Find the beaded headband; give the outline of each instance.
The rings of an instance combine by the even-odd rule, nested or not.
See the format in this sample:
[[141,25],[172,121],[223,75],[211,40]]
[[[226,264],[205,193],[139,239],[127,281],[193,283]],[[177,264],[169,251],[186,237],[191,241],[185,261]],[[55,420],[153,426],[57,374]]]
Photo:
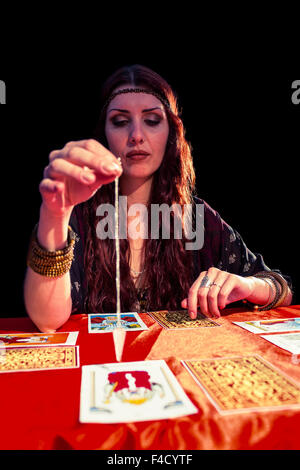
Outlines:
[[143,93],[150,94],[154,96],[161,101],[163,105],[170,109],[170,105],[168,101],[168,100],[158,93],[151,90],[140,88],[125,88],[127,89],[122,89],[113,93],[112,94],[105,103],[103,107],[102,111],[104,111],[112,100],[117,96],[121,94],[134,93]]

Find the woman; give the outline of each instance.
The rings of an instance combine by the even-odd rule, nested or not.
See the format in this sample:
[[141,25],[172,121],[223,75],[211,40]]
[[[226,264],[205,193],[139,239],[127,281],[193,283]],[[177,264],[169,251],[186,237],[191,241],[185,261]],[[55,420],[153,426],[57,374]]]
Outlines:
[[[42,332],[54,331],[66,322],[72,312],[114,312],[116,308],[115,273],[115,240],[111,237],[102,240],[97,229],[100,220],[98,208],[107,203],[114,204],[115,179],[119,178],[120,194],[127,197],[127,227],[137,224],[141,234],[146,234],[147,218],[137,218],[131,209],[138,202],[148,209],[148,222],[151,223],[150,209],[155,204],[182,207],[193,204],[193,224],[197,223],[196,204],[204,206],[204,244],[199,250],[186,250],[187,233],[180,238],[175,236],[174,224],[170,224],[170,238],[132,237],[129,230],[120,241],[121,311],[132,311],[186,308],[192,318],[196,318],[198,306],[204,315],[219,317],[226,305],[244,299],[264,309],[291,303],[292,295],[289,283],[279,272],[270,271],[260,255],[254,255],[245,245],[239,234],[233,229],[205,202],[195,197],[195,176],[190,148],[184,137],[184,128],[178,113],[176,98],[168,83],[153,71],[138,64],[117,70],[103,85],[102,106],[96,138],[68,143],[61,149],[52,151],[40,187],[42,198],[39,223],[33,235],[29,253],[24,292],[28,314]],[[162,231],[164,223],[161,217],[158,225]],[[174,222],[179,216],[171,212]]]

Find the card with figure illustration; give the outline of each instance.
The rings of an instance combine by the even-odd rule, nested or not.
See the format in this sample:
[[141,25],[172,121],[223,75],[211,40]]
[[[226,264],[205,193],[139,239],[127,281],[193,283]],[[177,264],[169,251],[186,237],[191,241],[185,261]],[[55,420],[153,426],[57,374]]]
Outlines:
[[23,348],[19,347],[15,348],[0,348],[0,372],[40,371],[41,370],[79,368],[79,346],[56,346],[42,347],[36,346],[34,347],[27,347]]
[[[88,315],[88,329],[89,333],[101,333],[112,332],[117,326],[117,320],[118,318],[116,313],[112,313],[100,314],[93,313]],[[129,312],[120,314],[121,323],[120,327],[127,331],[148,330],[148,328],[137,313],[138,312]]]
[[77,340],[78,335],[78,331],[76,332],[67,332],[45,333],[16,333],[0,334],[0,348],[13,347],[28,347],[33,346],[70,345],[75,345]]
[[236,322],[232,322],[235,324],[255,334],[268,333],[286,332],[293,331],[300,331],[300,317],[298,318],[288,318],[280,319],[260,320],[252,321]]
[[148,421],[172,418],[197,413],[197,409],[189,399],[164,360],[155,360],[151,361],[144,361],[121,363],[116,363],[82,366],[80,409],[80,422],[85,423],[120,423],[140,421]]
[[270,363],[258,356],[254,355],[253,356],[233,357],[223,357],[211,359],[193,360],[182,361],[183,364],[195,379],[209,399],[221,414],[255,411],[276,410],[295,408],[300,409],[300,385]]
[[191,319],[189,315],[187,310],[178,310],[174,311],[163,310],[159,311],[146,312],[165,329],[183,329],[190,328],[188,329],[199,328],[208,328],[222,326],[210,318],[206,317],[198,312],[196,320]]

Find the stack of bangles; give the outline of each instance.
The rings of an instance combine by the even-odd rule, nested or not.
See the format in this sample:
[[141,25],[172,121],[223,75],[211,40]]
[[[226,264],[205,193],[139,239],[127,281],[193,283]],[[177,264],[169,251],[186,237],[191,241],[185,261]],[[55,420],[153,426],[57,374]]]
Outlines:
[[[288,285],[286,281],[283,276],[276,272],[272,271],[261,271],[252,276],[254,277],[262,279],[269,285],[270,291],[270,295],[268,301],[265,305],[256,305],[252,304],[246,300],[244,301],[247,305],[251,305],[254,310],[259,311],[266,311],[281,306],[285,299],[288,293]],[[270,301],[273,297],[273,299],[270,303]]]
[[67,273],[70,270],[73,259],[73,255],[75,242],[75,234],[69,225],[68,230],[68,244],[64,249],[53,251],[49,251],[40,246],[37,237],[37,225],[33,232],[29,248],[27,259],[27,264],[32,270],[41,275],[52,278],[60,277]]

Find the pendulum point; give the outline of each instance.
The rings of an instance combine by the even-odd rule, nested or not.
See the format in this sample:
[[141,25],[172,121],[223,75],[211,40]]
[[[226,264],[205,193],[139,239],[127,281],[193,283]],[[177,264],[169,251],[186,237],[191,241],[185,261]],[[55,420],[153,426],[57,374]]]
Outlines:
[[122,355],[124,347],[126,332],[123,328],[118,327],[113,330],[113,337],[115,350],[116,358],[117,362],[120,362],[122,358]]

